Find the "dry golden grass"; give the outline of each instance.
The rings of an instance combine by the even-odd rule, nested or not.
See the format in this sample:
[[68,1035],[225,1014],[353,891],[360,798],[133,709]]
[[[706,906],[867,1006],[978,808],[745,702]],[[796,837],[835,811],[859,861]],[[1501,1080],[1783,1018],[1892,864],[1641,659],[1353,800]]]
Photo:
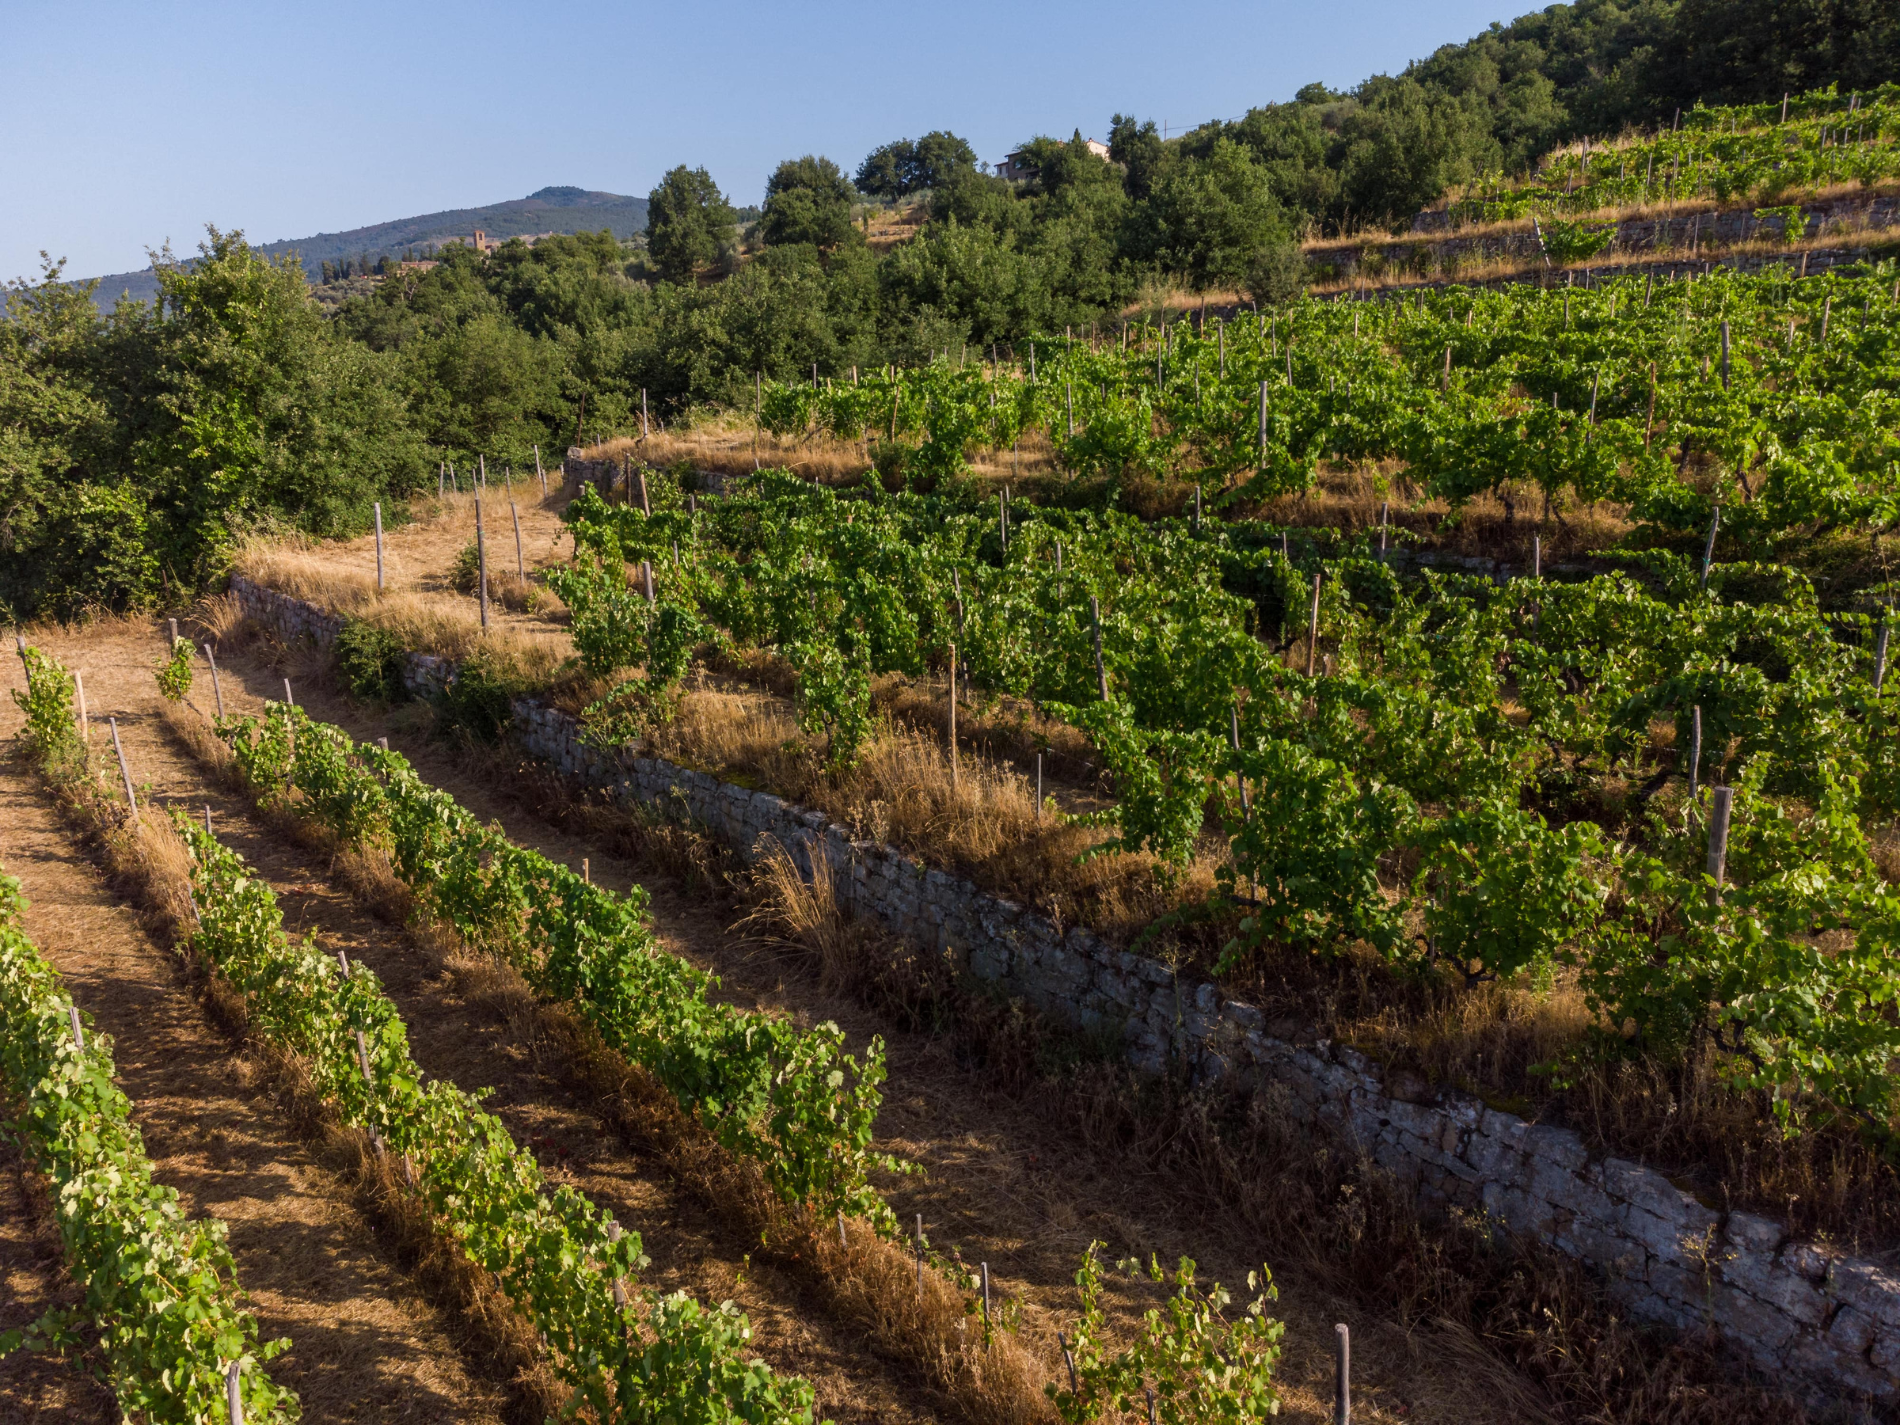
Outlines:
[[[238,553],[235,571],[254,582],[326,610],[364,620],[393,633],[407,649],[459,661],[479,653],[500,676],[513,678],[525,686],[551,685],[572,649],[564,631],[543,619],[499,619],[491,606],[490,627],[482,629],[478,601],[451,591],[410,587],[377,592],[374,575],[347,567],[323,548],[279,543],[248,543]],[[214,615],[225,619],[229,611],[220,609]]]
[[[798,439],[755,430],[748,413],[726,411],[697,414],[691,425],[668,431],[655,430],[646,438],[620,437],[590,446],[581,452],[583,460],[644,461],[651,466],[666,467],[683,462],[696,470],[731,475],[749,474],[756,469],[786,469],[822,484],[852,486],[868,478],[873,466],[868,440],[845,441],[820,432]],[[981,449],[971,452],[971,476],[986,482],[1003,482],[1056,472],[1052,448],[1043,432],[1026,433],[1017,449]]]
[[695,690],[682,695],[676,717],[650,734],[650,747],[661,756],[749,786],[759,786],[818,809],[877,841],[892,844],[1010,899],[1033,906],[1064,925],[1083,924],[1124,942],[1183,897],[1202,898],[1212,887],[1214,858],[1204,855],[1171,887],[1152,856],[1115,853],[1079,859],[1108,837],[1104,830],[1065,823],[1036,804],[1033,784],[1019,772],[988,757],[960,756],[954,774],[941,737],[883,718],[853,766],[832,772],[823,765],[821,744],[801,735],[781,701],[758,693]]

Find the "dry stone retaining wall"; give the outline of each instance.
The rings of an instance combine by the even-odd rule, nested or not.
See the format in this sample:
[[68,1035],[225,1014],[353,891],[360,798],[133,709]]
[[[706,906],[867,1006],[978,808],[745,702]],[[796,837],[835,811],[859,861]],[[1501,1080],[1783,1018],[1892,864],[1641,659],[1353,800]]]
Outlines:
[[[1315,243],[1306,250],[1315,263],[1331,267],[1336,278],[1353,277],[1369,266],[1395,276],[1428,261],[1434,271],[1443,271],[1447,264],[1503,261],[1542,262],[1544,249],[1528,220],[1522,227],[1463,236],[1451,230],[1444,210],[1420,212],[1408,237],[1382,240]],[[1654,261],[1691,266],[1686,249],[1697,249],[1696,265],[1704,259],[1746,270],[1788,260],[1784,255],[1748,254],[1730,260],[1725,249],[1765,238],[1783,240],[1786,224],[1778,214],[1758,219],[1752,206],[1618,220],[1615,234],[1598,260],[1607,266]],[[1799,203],[1806,218],[1798,239],[1869,229],[1892,229],[1900,218],[1900,194],[1875,193]],[[1865,244],[1812,253],[1807,270],[1816,272],[1867,253]]]
[[[914,943],[952,952],[969,973],[1078,1028],[1120,1036],[1128,1061],[1152,1073],[1174,1063],[1194,1078],[1256,1091],[1272,1084],[1300,1119],[1355,1145],[1415,1189],[1422,1207],[1481,1209],[1512,1231],[1540,1239],[1594,1266],[1634,1314],[1683,1330],[1713,1325],[1740,1354],[1778,1379],[1793,1379],[1831,1399],[1900,1404],[1900,1277],[1878,1264],[1790,1240],[1781,1224],[1749,1213],[1713,1211],[1654,1170],[1618,1158],[1593,1158],[1576,1133],[1495,1110],[1476,1098],[1392,1072],[1348,1047],[1327,1041],[1301,1042],[1269,1034],[1261,1011],[1145,957],[1117,950],[1083,928],[1062,929],[1044,917],[852,832],[815,811],[661,759],[604,753],[585,744],[573,717],[531,699],[514,703],[517,736],[526,750],[564,775],[704,827],[749,860],[782,845],[807,875],[828,867],[843,901]],[[343,620],[240,578],[231,587],[248,613],[289,637],[331,642]],[[420,694],[439,690],[453,674],[445,660],[410,654],[405,682]]]

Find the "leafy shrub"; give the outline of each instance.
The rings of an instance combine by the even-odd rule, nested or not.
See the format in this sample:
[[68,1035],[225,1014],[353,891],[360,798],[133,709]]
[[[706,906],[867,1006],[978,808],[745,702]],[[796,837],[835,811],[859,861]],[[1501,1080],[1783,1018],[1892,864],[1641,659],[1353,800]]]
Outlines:
[[1258,1293],[1233,1323],[1223,1315],[1233,1299],[1222,1285],[1202,1290],[1196,1283],[1196,1264],[1185,1256],[1171,1277],[1152,1259],[1145,1269],[1133,1259],[1117,1264],[1132,1277],[1146,1276],[1155,1283],[1170,1282],[1176,1289],[1164,1308],[1146,1312],[1141,1335],[1134,1344],[1111,1356],[1103,1347],[1102,1274],[1097,1255],[1103,1243],[1092,1241],[1075,1279],[1082,1297],[1082,1317],[1073,1325],[1071,1390],[1049,1384],[1044,1388],[1065,1425],[1089,1425],[1111,1408],[1128,1418],[1140,1418],[1145,1403],[1148,1417],[1174,1425],[1219,1421],[1232,1425],[1278,1416],[1280,1401],[1272,1380],[1285,1324],[1266,1315],[1266,1305],[1278,1297],[1268,1269],[1248,1273],[1248,1289]]
[[347,619],[333,646],[334,664],[353,697],[365,702],[396,703],[408,696],[403,679],[405,650],[395,634],[387,629],[362,619]]
[[1543,228],[1544,249],[1553,262],[1564,264],[1586,260],[1603,251],[1613,240],[1617,231],[1615,223],[1595,228],[1586,222],[1552,218]]
[[450,576],[451,586],[458,592],[465,594],[476,594],[479,590],[481,554],[475,541],[471,540],[458,553],[451,567]]
[[491,743],[498,742],[513,720],[512,699],[525,691],[525,685],[519,677],[504,672],[491,657],[479,652],[461,663],[438,698],[438,707],[448,725],[461,730],[477,741]]
[[190,640],[180,637],[173,641],[168,658],[156,669],[156,679],[162,695],[169,701],[180,702],[189,694],[193,681],[192,663],[195,651]]

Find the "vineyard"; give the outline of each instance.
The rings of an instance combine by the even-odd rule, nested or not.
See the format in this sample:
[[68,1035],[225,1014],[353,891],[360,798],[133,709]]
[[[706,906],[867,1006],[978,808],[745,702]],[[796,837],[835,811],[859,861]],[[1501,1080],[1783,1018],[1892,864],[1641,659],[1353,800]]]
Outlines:
[[[362,1420],[1238,1425],[1251,1420],[1780,1422],[1856,1394],[1900,1400],[1887,1255],[1900,1245],[1900,709],[1890,551],[1900,500],[1900,267],[1889,256],[1809,276],[1802,264],[1301,297],[1041,330],[981,346],[946,336],[916,364],[741,373],[718,408],[673,409],[556,472],[481,456],[347,540],[260,533],[227,549],[234,590],[145,616],[20,630],[15,757],[0,772],[0,1157],[25,1225],[0,1239],[0,1413],[151,1422]],[[1682,114],[1444,194],[1453,230],[1530,220],[1553,262],[1588,261],[1607,212],[1751,203],[1757,240],[1801,238],[1806,201],[1900,179],[1900,86]],[[1081,943],[1154,998],[1068,1017],[927,925],[940,882],[1059,958]],[[1307,1074],[1278,1080],[1179,1048],[1224,1015]],[[886,873],[918,914],[880,923],[847,880]],[[682,784],[783,818],[717,825]],[[1553,1180],[1532,1231],[1505,1157]],[[1631,1283],[1703,1314],[1641,1324]],[[1397,1172],[1361,1130],[1377,1116],[1421,1168]],[[28,1357],[93,1389],[12,1375]]]
[[[1530,180],[1514,183],[1494,174],[1446,205],[1453,226],[1541,216],[1574,215],[1708,199],[1724,204],[1750,199],[1790,240],[1802,230],[1800,198],[1846,185],[1868,188],[1900,178],[1900,87],[1891,84],[1874,91],[1843,96],[1833,90],[1796,95],[1777,103],[1729,107],[1697,107],[1678,113],[1669,127],[1658,133],[1570,146],[1548,156]],[[1559,220],[1554,236],[1567,243],[1589,242],[1588,227]]]

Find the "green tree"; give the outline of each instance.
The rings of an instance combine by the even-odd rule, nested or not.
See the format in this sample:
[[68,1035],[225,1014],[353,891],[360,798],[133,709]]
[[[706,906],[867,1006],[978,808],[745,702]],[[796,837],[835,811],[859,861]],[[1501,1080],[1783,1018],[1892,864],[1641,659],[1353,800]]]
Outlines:
[[1272,194],[1267,175],[1246,148],[1223,136],[1214,140],[1203,158],[1181,162],[1159,180],[1148,199],[1131,210],[1128,245],[1131,255],[1184,278],[1197,290],[1241,285],[1257,252],[1286,242],[1289,225],[1287,216]]
[[918,192],[939,189],[978,171],[976,156],[968,142],[949,131],[933,131],[916,140],[905,139],[881,146],[865,158],[856,175],[855,185],[860,192],[892,201]]
[[682,165],[668,172],[649,194],[647,235],[649,258],[664,277],[677,282],[688,281],[717,258],[722,248],[733,241],[736,216],[705,168],[689,169]]
[[836,164],[828,158],[809,155],[782,162],[768,181],[760,231],[767,245],[780,246],[803,243],[829,251],[859,237],[851,219],[851,207],[855,194],[850,182]]

